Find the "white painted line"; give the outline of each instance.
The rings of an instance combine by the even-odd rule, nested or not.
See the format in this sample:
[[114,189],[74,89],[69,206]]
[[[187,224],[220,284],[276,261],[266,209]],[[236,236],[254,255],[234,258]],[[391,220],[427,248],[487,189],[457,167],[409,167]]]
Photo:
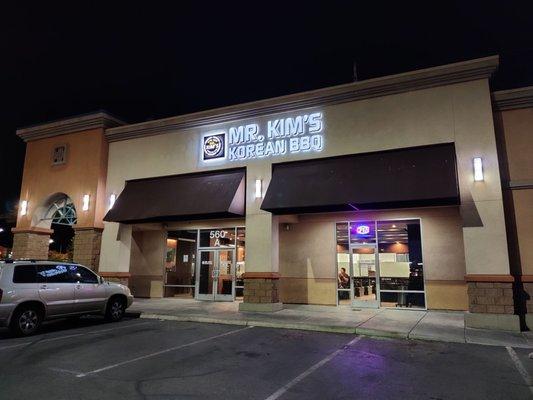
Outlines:
[[95,374],[118,367],[124,365],[128,364],[149,358],[195,345],[226,336],[240,332],[254,327],[249,326],[244,328],[239,329],[202,339],[189,343],[177,346],[135,358],[118,363],[106,366],[101,368],[76,375],[79,378]]
[[345,345],[322,360],[315,364],[298,376],[292,380],[275,392],[265,399],[268,400],[275,400],[279,398],[284,394],[291,388],[300,382],[315,371],[330,361],[340,353],[357,342],[361,339],[361,337],[357,337]]
[[513,348],[507,345],[506,349],[516,368],[522,377],[529,389],[533,396],[533,381],[527,370],[526,370],[518,356]]
[[80,373],[79,371],[75,371],[59,368],[49,368],[50,370],[64,374],[75,375],[79,374]]
[[26,342],[28,343],[23,343],[9,346],[1,347],[0,346],[0,351],[3,350],[14,348],[22,346],[26,346],[31,344],[34,342]]
[[91,335],[97,335],[99,334],[117,330],[122,329],[144,325],[149,324],[153,322],[143,322],[141,323],[122,326],[113,328],[94,331],[61,336],[57,337],[39,340],[8,346],[0,347],[0,351],[2,350],[24,346],[28,346],[34,344],[38,344],[50,342],[65,339],[82,336]]

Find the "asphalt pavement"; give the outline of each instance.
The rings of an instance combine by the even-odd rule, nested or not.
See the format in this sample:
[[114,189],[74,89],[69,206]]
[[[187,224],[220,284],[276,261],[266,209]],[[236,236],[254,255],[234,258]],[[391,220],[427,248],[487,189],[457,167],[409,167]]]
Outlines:
[[101,318],[83,318],[77,323],[58,321],[47,324],[40,334],[27,338],[14,338],[0,330],[0,399],[284,399],[525,399],[532,398],[533,360],[527,358],[530,350],[510,347],[395,339],[379,339],[346,334],[227,325],[140,319],[127,319],[119,323],[104,323]]

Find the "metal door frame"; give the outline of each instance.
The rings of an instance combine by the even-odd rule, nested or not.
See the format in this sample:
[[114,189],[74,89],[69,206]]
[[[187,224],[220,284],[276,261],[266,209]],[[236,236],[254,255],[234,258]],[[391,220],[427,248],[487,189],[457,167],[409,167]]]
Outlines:
[[[379,267],[378,246],[377,241],[376,243],[360,244],[359,243],[355,244],[349,243],[350,279],[350,294],[352,302],[352,307],[359,308],[380,308],[380,274]],[[376,300],[356,300],[355,295],[355,287],[353,283],[353,276],[354,271],[353,258],[353,250],[360,248],[374,248],[374,264],[376,273],[375,277],[376,283]]]
[[[235,297],[235,262],[236,252],[234,248],[202,248],[197,250],[197,255],[195,289],[195,299],[199,300],[214,301],[234,301]],[[220,266],[220,253],[225,251],[230,252],[232,259],[231,270],[232,280],[231,278],[232,286],[231,295],[218,294],[218,277]],[[214,262],[212,274],[212,294],[199,294],[200,287],[201,257],[201,252],[210,252],[214,253]]]

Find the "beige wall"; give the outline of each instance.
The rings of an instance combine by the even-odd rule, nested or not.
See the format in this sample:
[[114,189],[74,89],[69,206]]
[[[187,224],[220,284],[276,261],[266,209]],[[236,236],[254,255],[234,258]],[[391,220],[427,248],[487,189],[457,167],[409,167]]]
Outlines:
[[163,276],[166,246],[166,232],[162,231],[133,231],[132,236],[130,275],[129,285],[134,295],[138,297],[163,297]]
[[[450,275],[449,279],[463,280],[465,272],[469,274],[509,274],[504,219],[488,82],[484,79],[473,81],[311,109],[307,111],[322,111],[324,115],[324,129],[325,147],[321,153],[289,154],[278,157],[223,164],[211,163],[207,165],[200,161],[201,134],[217,129],[224,129],[237,123],[214,125],[110,143],[109,155],[108,193],[120,193],[127,179],[196,172],[202,170],[247,166],[247,203],[246,216],[247,238],[247,272],[275,272],[279,270],[278,259],[277,220],[270,213],[260,210],[260,199],[254,199],[254,179],[262,179],[265,192],[270,182],[272,163],[317,157],[324,157],[450,142],[455,142],[463,217],[462,247],[453,247],[454,252],[464,256],[464,261],[452,266],[445,272],[435,269],[427,279],[442,279],[442,275]],[[128,238],[120,235],[117,224],[106,224],[102,249],[101,270],[117,271],[121,247],[127,251]],[[485,182],[473,182],[472,169],[472,157],[484,157]],[[272,115],[239,121],[238,124],[258,122],[263,126]],[[453,249],[447,244],[435,243],[437,251]],[[298,114],[303,111],[276,114],[280,117]],[[454,226],[462,226],[456,217]],[[427,255],[429,263],[432,256],[430,249]]]
[[336,305],[336,286],[337,282],[335,268],[336,253],[335,222],[305,222],[289,224],[290,230],[285,230],[283,224],[279,229],[279,262],[281,278],[281,285],[280,300],[285,303],[324,304]]
[[[107,164],[108,146],[102,129],[91,130],[31,141],[27,143],[23,177],[20,200],[28,200],[28,213],[24,216],[18,215],[17,228],[24,229],[36,226],[50,228],[50,221],[44,222],[40,221],[47,208],[50,197],[58,193],[64,193],[71,198],[76,208],[78,221],[76,227],[103,227],[102,219],[106,210],[105,193],[105,184],[107,177]],[[68,144],[67,164],[52,166],[52,152],[54,147],[64,144]],[[85,194],[90,194],[90,207],[88,211],[82,211],[82,199]]]
[[[533,139],[532,133],[533,121],[533,108],[507,110],[494,113],[500,137],[502,155],[505,159],[504,170],[503,174],[506,180],[512,183],[525,183],[531,185],[533,181]],[[512,215],[508,222],[511,230],[516,230],[517,243],[513,243],[511,249],[515,252],[514,257],[520,265],[515,266],[519,274],[533,276],[533,189],[530,187],[521,189],[508,190],[510,204],[507,211]]]
[[427,290],[427,307],[433,309],[449,309],[464,310],[468,308],[468,301],[464,277],[466,270],[465,259],[463,251],[463,240],[461,218],[458,207],[443,207],[402,210],[390,210],[377,212],[337,213],[298,216],[298,222],[289,224],[290,229],[286,231],[284,223],[280,227],[279,243],[280,255],[279,261],[281,277],[281,302],[293,303],[336,304],[336,253],[335,222],[363,220],[409,219],[420,218],[421,222],[422,245],[425,281]]

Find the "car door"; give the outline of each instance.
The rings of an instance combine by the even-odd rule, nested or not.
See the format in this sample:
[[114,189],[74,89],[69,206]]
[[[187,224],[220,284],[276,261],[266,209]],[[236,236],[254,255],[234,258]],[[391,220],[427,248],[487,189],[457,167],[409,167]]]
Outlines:
[[71,274],[69,270],[69,265],[59,264],[44,264],[36,266],[39,279],[39,295],[46,305],[48,316],[56,316],[76,313],[75,306],[74,282]]
[[98,276],[88,269],[79,265],[71,265],[70,268],[74,278],[75,284],[74,288],[76,303],[76,308],[78,312],[97,312],[103,310],[106,300],[106,286],[99,281]]

